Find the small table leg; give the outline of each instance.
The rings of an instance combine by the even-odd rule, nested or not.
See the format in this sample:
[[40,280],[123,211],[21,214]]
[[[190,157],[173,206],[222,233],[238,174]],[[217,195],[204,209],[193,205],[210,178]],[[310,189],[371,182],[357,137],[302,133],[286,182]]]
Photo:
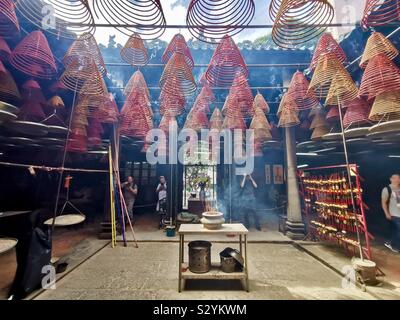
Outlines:
[[181,292],[181,286],[182,276],[182,272],[183,254],[183,235],[179,235],[179,261],[178,265],[179,271],[178,288],[178,292]]
[[246,281],[246,289],[248,293],[249,291],[249,276],[248,267],[247,250],[247,235],[244,235],[244,248],[245,258],[244,256],[245,261],[245,265]]
[[243,236],[241,235],[239,235],[239,244],[240,248],[239,246],[240,254],[243,254],[243,249],[242,251],[243,247],[242,249],[243,243]]

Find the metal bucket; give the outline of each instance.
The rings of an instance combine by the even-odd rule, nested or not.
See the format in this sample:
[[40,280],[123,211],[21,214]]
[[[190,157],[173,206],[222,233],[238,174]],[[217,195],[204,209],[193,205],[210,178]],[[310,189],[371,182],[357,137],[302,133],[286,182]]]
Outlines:
[[194,273],[206,273],[210,271],[211,267],[211,243],[207,241],[193,241],[188,244],[189,248],[189,270]]
[[175,226],[166,226],[166,236],[169,237],[175,237]]
[[221,268],[223,272],[228,273],[233,273],[235,270],[237,262],[236,261],[232,256],[228,255],[223,256],[225,255],[220,254],[221,264]]

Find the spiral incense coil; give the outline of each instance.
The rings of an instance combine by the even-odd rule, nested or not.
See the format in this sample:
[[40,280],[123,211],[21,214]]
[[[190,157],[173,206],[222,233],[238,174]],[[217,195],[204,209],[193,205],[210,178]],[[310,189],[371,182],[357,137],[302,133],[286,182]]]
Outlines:
[[41,31],[33,31],[24,38],[14,49],[10,58],[10,62],[15,68],[24,73],[39,78],[50,79],[57,74],[57,69],[54,58],[46,38]]
[[318,99],[322,99],[327,97],[332,81],[338,70],[345,70],[343,66],[337,58],[333,55],[328,54],[321,57],[318,62],[311,80],[309,85],[308,94],[312,95],[314,93]]
[[313,56],[309,69],[313,71],[316,67],[321,56],[328,54],[333,55],[342,63],[346,62],[347,58],[345,53],[338,43],[333,37],[330,33],[324,33],[320,38],[317,45],[315,50]]
[[64,109],[65,107],[65,105],[61,97],[56,95],[56,96],[51,97],[47,102],[47,105],[52,108],[56,110],[59,109]]
[[287,107],[283,107],[281,111],[279,119],[278,126],[279,127],[287,128],[295,126],[301,123],[298,117],[298,113],[293,109]]
[[380,54],[384,54],[391,60],[398,56],[399,53],[396,47],[382,34],[378,32],[373,32],[369,38],[366,45],[365,49],[360,62],[360,67],[365,69],[369,61],[374,57]]
[[86,33],[81,35],[78,39],[74,41],[67,51],[63,59],[63,63],[66,68],[74,60],[78,60],[81,65],[90,64],[93,59],[99,71],[103,76],[107,73],[105,64],[101,53],[96,40],[93,35]]
[[11,53],[11,51],[7,43],[4,39],[0,37],[0,61],[6,62],[9,60]]
[[194,61],[189,48],[183,35],[179,34],[176,34],[166,48],[162,56],[162,61],[165,65],[167,63],[175,52],[179,52],[181,53],[185,56],[185,60],[188,66],[193,69],[194,65]]
[[173,94],[166,92],[162,90],[160,96],[159,100],[160,104],[160,114],[163,115],[167,112],[172,116],[176,116],[180,115],[184,112],[185,108],[185,97],[180,90],[178,90]]
[[26,90],[41,90],[41,88],[39,84],[36,80],[30,79],[23,83],[22,88]]
[[178,89],[175,81],[171,81],[175,76],[179,83],[179,87],[182,93],[187,97],[191,96],[195,92],[197,88],[195,80],[193,76],[192,71],[185,61],[185,56],[181,53],[175,52],[171,58],[166,65],[160,80],[160,87],[166,91],[164,92],[174,93]]
[[94,34],[95,30],[94,23],[94,19],[89,4],[88,0],[47,0],[39,1],[35,0],[31,1],[20,0],[16,0],[15,4],[18,12],[33,24],[47,32],[52,34],[59,38],[76,39],[77,34],[79,36],[85,33]]
[[[275,17],[272,32],[272,40],[278,45],[285,48],[292,48],[297,45],[307,42],[320,35],[327,29],[326,25],[331,23],[334,17],[334,9],[328,0],[276,0],[271,2],[270,9],[270,15]],[[279,9],[276,13],[276,8],[280,1]]]
[[127,42],[121,51],[121,58],[127,63],[133,66],[144,66],[148,64],[149,60],[148,52],[144,45],[143,41],[139,34],[133,33],[135,34],[131,35]]
[[340,120],[339,109],[339,107],[337,106],[331,106],[326,116],[326,121],[328,121],[330,123],[336,122]]
[[109,24],[115,26],[116,29],[125,35],[130,36],[135,33],[139,34],[145,40],[152,40],[160,38],[165,32],[166,21],[160,0],[97,0],[93,2],[94,12],[96,16],[105,20]]
[[399,19],[399,15],[400,5],[399,0],[366,0],[363,16],[361,21],[361,25],[365,30],[369,27],[381,26],[386,25],[391,22]]
[[54,93],[58,93],[63,92],[69,89],[65,87],[65,85],[60,81],[58,80],[52,84],[49,89],[50,92]]
[[319,126],[314,129],[312,134],[311,136],[311,140],[318,140],[322,139],[322,137],[330,132],[329,128],[326,126]]
[[310,128],[311,130],[316,128],[319,127],[327,127],[328,125],[326,121],[325,115],[324,112],[319,112],[319,113],[315,115],[310,125]]
[[222,129],[224,119],[222,113],[219,109],[220,108],[215,108],[212,115],[210,119],[210,130],[214,130],[221,131]]
[[308,115],[308,118],[311,119],[316,115],[320,113],[324,113],[323,108],[321,104],[320,104],[314,108],[311,109]]
[[231,88],[228,94],[232,97],[235,96],[237,100],[241,110],[244,115],[248,115],[252,116],[254,113],[253,104],[254,98],[246,77],[242,73],[238,73],[235,77]]
[[311,109],[319,105],[319,102],[312,90],[310,92],[308,91],[309,87],[309,82],[301,71],[297,71],[293,76],[288,89],[287,94],[288,98],[294,102],[295,108],[298,111]]
[[290,99],[290,96],[286,93],[284,94],[283,95],[281,101],[278,108],[277,113],[278,118],[280,118],[282,113],[284,109],[289,109],[295,111],[295,113],[298,113],[298,110],[296,105],[294,101]]
[[0,37],[7,38],[13,38],[19,34],[20,30],[19,23],[16,14],[15,9],[15,5],[13,0],[0,0]]
[[207,116],[203,109],[192,109],[188,116],[184,126],[185,129],[191,129],[196,131],[200,131],[203,129],[208,129],[210,124],[209,123]]
[[264,97],[259,93],[258,92],[254,99],[253,104],[253,109],[256,110],[259,108],[260,109],[265,113],[269,113],[270,112],[270,108]]
[[[80,105],[86,109],[86,116],[89,117],[96,117],[99,110],[108,100],[109,98],[109,94],[107,93],[96,95],[91,95],[93,94],[88,95],[81,93],[80,93],[77,100]],[[83,89],[82,92],[86,92]]]
[[0,60],[0,66],[3,71],[0,71],[0,97],[2,100],[6,100],[6,101],[10,99],[13,100],[17,100],[21,99],[21,96],[17,86],[11,74],[8,70],[5,69],[4,65],[3,65]]
[[262,141],[271,140],[272,136],[270,132],[270,128],[271,128],[267,119],[264,113],[261,109],[256,109],[255,113],[252,120],[249,128],[253,130],[254,130],[254,137],[256,141]]
[[338,105],[342,106],[344,103],[352,101],[358,96],[358,89],[347,70],[343,68],[339,68],[331,84],[326,100],[326,105]]
[[212,57],[209,65],[206,71],[205,77],[210,85],[218,87],[230,87],[238,74],[243,74],[242,81],[246,80],[248,76],[248,69],[242,56],[239,49],[234,42],[229,36],[225,36],[218,45]]
[[232,130],[237,129],[242,130],[246,130],[246,124],[242,115],[240,111],[236,110],[231,113],[229,113],[225,116],[222,127],[224,129],[228,129]]
[[23,103],[20,107],[18,115],[18,119],[24,121],[37,121],[39,122],[45,119],[45,114],[43,110],[43,105],[40,103],[36,101],[30,101],[28,100],[24,102]]
[[377,96],[373,104],[368,118],[372,121],[379,121],[393,114],[400,114],[400,91],[388,91],[390,92],[385,92]]
[[88,148],[87,137],[86,135],[80,135],[73,132],[72,132],[69,139],[67,143],[66,150],[69,152],[73,152],[82,153],[87,152]]
[[101,138],[104,131],[101,123],[97,118],[93,118],[89,120],[89,125],[87,129],[88,145],[93,147],[96,146],[101,146],[102,142]]
[[205,84],[202,88],[200,93],[199,96],[206,101],[210,103],[212,103],[216,101],[216,99],[212,89],[208,84]]
[[66,88],[75,92],[83,92],[83,87],[86,91],[83,93],[88,94],[105,94],[105,89],[104,82],[94,60],[92,58],[89,63],[82,66],[78,60],[72,60],[71,63],[67,65],[63,74],[61,75],[60,80]]
[[211,42],[222,39],[226,35],[233,36],[241,32],[246,26],[250,24],[253,19],[255,12],[255,5],[253,0],[191,0],[187,10],[186,23],[189,28],[190,33],[196,38],[205,42]]
[[143,91],[150,101],[150,93],[145,79],[142,72],[138,69],[131,77],[126,86],[123,93],[125,96],[129,96],[130,93],[135,89],[139,89],[143,90]]
[[369,121],[368,119],[371,108],[371,107],[365,100],[360,98],[357,98],[350,102],[345,104],[344,107],[346,108],[346,112],[343,119],[343,123],[346,128],[351,126],[352,125],[358,125],[366,123],[370,122]]
[[162,118],[159,124],[159,129],[163,130],[166,134],[167,135],[169,134],[169,130],[170,126],[171,126],[177,127],[177,122],[175,117],[166,112]]
[[237,98],[235,95],[231,95],[229,94],[226,98],[224,105],[222,109],[222,114],[226,117],[235,117],[240,114],[241,117],[243,117],[239,103]]
[[44,96],[41,88],[39,84],[36,80],[31,79],[27,81],[22,85],[22,96],[23,100],[31,102],[40,103],[43,105],[46,105],[46,100]]
[[113,96],[110,92],[108,95],[108,100],[107,98],[103,104],[102,103],[97,114],[98,119],[103,123],[108,123],[113,124],[117,122],[118,122],[119,112],[117,105]]
[[368,64],[366,68],[362,78],[359,93],[360,97],[361,96],[367,97],[367,100],[370,100],[374,98],[383,93],[393,91],[400,90],[400,71],[398,67],[384,54],[379,54],[371,59]]

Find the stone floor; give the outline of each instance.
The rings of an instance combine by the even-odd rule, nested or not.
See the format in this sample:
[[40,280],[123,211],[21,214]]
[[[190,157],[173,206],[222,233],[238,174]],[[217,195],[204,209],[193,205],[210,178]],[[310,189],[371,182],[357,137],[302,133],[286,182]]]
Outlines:
[[[250,243],[249,248],[250,293],[241,290],[240,283],[232,282],[208,281],[196,280],[188,283],[185,291],[181,293],[177,292],[178,243],[155,242],[139,243],[139,249],[134,248],[132,244],[127,247],[119,246],[115,248],[106,247],[100,251],[67,275],[57,283],[57,289],[44,292],[35,298],[46,300],[55,299],[210,299],[374,299],[373,296],[356,288],[342,288],[342,278],[336,273],[319,262],[309,255],[290,244],[264,243]],[[213,246],[213,259],[218,259],[217,254],[228,245],[216,242]]]

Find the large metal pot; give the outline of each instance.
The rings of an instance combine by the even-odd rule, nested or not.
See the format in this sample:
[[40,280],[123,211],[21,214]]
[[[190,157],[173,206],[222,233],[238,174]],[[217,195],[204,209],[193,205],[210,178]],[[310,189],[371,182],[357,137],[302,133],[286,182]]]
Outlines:
[[211,267],[211,243],[207,241],[202,241],[193,241],[188,244],[189,248],[189,270],[194,273],[206,273],[210,271]]

